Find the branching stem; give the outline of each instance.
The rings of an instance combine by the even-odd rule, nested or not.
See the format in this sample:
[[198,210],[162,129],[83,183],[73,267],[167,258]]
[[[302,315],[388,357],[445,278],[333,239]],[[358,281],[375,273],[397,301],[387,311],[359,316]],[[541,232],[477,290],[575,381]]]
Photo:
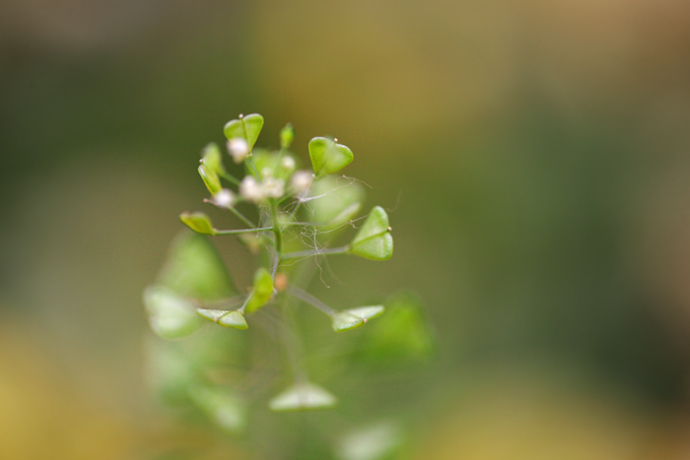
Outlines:
[[268,231],[273,231],[275,227],[263,227],[261,228],[240,229],[234,230],[214,230],[214,235],[230,235],[237,234],[252,233]]
[[312,295],[305,291],[293,285],[288,285],[288,293],[293,296],[315,307],[324,313],[330,316],[333,316],[337,314],[337,311],[333,309]]
[[283,260],[313,256],[322,255],[327,255],[344,254],[349,251],[349,246],[342,246],[344,247],[330,248],[325,248],[309,250],[300,251],[283,254],[281,258]]
[[221,171],[219,174],[222,178],[230,182],[234,185],[238,186],[240,185],[240,181],[236,178],[230,174],[225,171]]
[[256,228],[256,225],[252,223],[249,219],[237,210],[237,209],[233,207],[229,207],[226,209],[228,209],[237,217],[250,227],[255,228]]
[[274,233],[276,244],[277,256],[279,260],[282,256],[283,242],[283,237],[282,230],[278,222],[278,211],[276,202],[273,198],[270,201],[270,208],[272,224],[273,225],[272,229]]

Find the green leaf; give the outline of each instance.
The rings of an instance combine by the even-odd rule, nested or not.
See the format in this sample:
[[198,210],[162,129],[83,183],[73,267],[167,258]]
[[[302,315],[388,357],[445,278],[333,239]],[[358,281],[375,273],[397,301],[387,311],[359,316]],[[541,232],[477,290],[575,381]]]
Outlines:
[[236,396],[226,389],[220,387],[200,386],[192,386],[189,390],[190,397],[197,407],[203,412],[217,425],[224,430],[234,434],[240,433],[245,426],[246,419],[244,406]]
[[209,143],[201,152],[203,165],[206,167],[206,170],[216,174],[218,176],[226,173],[222,160],[222,153],[220,149],[217,144],[213,143]]
[[393,423],[389,422],[381,422],[349,433],[341,438],[336,446],[336,456],[338,460],[378,460],[389,459],[394,452],[399,450],[404,440],[400,427]]
[[180,220],[188,227],[195,232],[201,234],[210,235],[214,235],[215,231],[213,227],[210,219],[205,213],[199,212],[191,213],[185,212],[180,215]]
[[194,304],[185,298],[178,295],[166,288],[159,286],[150,286],[144,292],[144,302],[149,318],[149,323],[152,330],[162,338],[171,339],[183,337],[191,334],[201,327],[203,323],[195,313],[195,308]]
[[384,311],[384,306],[366,306],[357,308],[345,310],[333,316],[332,325],[334,331],[339,332],[350,330],[361,326],[367,322],[370,319],[380,316]]
[[331,139],[323,137],[314,137],[309,144],[309,152],[314,171],[317,177],[336,172],[340,170],[351,163],[354,157],[352,151],[347,147],[337,143]]
[[391,300],[386,302],[386,315],[366,329],[361,358],[378,366],[385,365],[407,365],[411,362],[426,362],[436,356],[437,352],[434,335],[425,317],[423,305],[417,296],[408,293],[396,294]]
[[197,313],[201,316],[214,322],[222,326],[240,329],[247,329],[248,325],[242,313],[235,310],[231,311],[211,309],[197,308]]
[[324,409],[332,407],[337,403],[337,398],[324,389],[316,385],[308,383],[296,384],[272,399],[269,403],[269,409],[276,411],[288,411],[307,410]]
[[[197,380],[198,374],[196,367],[196,361],[189,360],[179,348],[180,343],[188,341],[173,341],[161,340],[157,337],[147,335],[144,344],[144,354],[146,374],[146,382],[156,396],[168,405],[189,405],[188,386]],[[191,339],[197,337],[197,335],[188,338]]]
[[[240,369],[252,370],[249,358],[247,334],[239,333],[229,333],[226,329],[219,327],[210,327],[179,340],[163,340],[151,333],[146,335],[144,345],[146,369],[146,383],[157,397],[164,403],[175,406],[187,406],[192,403],[189,393],[190,386],[202,385],[208,381],[210,375],[219,375],[231,369],[235,369],[238,376],[245,375]],[[203,318],[199,318],[202,324],[207,323]]]
[[325,230],[337,227],[351,220],[359,211],[362,205],[364,198],[364,192],[361,185],[355,182],[345,182],[344,179],[331,176],[327,176],[313,183],[310,195],[313,199],[308,201],[306,205],[310,212],[309,213],[314,222],[321,224]]
[[245,308],[247,313],[250,313],[257,310],[265,305],[272,297],[274,287],[271,275],[266,269],[262,267],[257,270],[254,277],[252,293],[250,295]]
[[240,118],[232,120],[227,123],[224,128],[224,133],[227,139],[240,138],[244,138],[249,146],[249,150],[251,151],[260,133],[263,126],[264,120],[262,116],[258,114],[251,114]]
[[181,296],[206,301],[215,301],[224,299],[239,294],[234,287],[227,270],[216,250],[207,237],[186,231],[179,234],[172,243],[166,262],[158,277],[158,284],[166,287]]
[[376,205],[373,209],[351,243],[349,252],[356,255],[373,260],[387,260],[392,256],[393,250],[393,239],[391,234],[387,215],[384,209]]
[[220,191],[222,187],[220,180],[216,172],[212,170],[205,164],[202,164],[198,166],[198,171],[207,188],[212,195],[214,195]]
[[291,145],[294,139],[295,131],[291,123],[289,123],[281,130],[280,134],[281,148],[284,149],[288,149]]

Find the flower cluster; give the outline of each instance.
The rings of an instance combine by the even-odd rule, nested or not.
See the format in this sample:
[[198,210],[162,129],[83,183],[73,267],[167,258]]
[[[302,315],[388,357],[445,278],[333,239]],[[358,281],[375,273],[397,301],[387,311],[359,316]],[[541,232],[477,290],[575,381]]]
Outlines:
[[[354,157],[350,148],[329,137],[315,137],[307,144],[311,169],[300,169],[300,159],[290,150],[296,134],[289,123],[280,133],[280,148],[276,150],[258,149],[255,144],[263,126],[263,116],[252,114],[232,120],[224,126],[227,154],[216,144],[210,144],[202,150],[198,171],[210,195],[205,201],[235,216],[243,228],[217,229],[208,215],[202,212],[182,213],[180,220],[196,234],[186,233],[180,237],[156,283],[146,289],[144,299],[152,330],[163,339],[176,339],[189,336],[207,324],[247,330],[255,321],[248,317],[260,311],[272,318],[282,318],[283,327],[293,329],[288,333],[280,334],[290,357],[298,354],[301,347],[294,345],[299,335],[292,325],[290,309],[300,305],[312,305],[327,316],[334,331],[341,332],[359,327],[384,313],[384,305],[369,305],[340,309],[330,307],[306,291],[310,260],[340,254],[357,256],[372,260],[388,260],[393,254],[393,240],[386,211],[378,206],[373,207],[367,216],[356,219],[363,202],[363,191],[357,182],[337,173],[351,163]],[[292,363],[293,384],[270,400],[268,406],[275,411],[324,408],[334,405],[338,398],[309,380],[304,360],[294,359]],[[232,403],[240,396],[221,391],[201,372],[195,381],[184,380],[184,395],[231,430],[239,429],[241,405]],[[260,261],[247,290],[237,289],[208,239],[201,235],[234,235]],[[344,245],[336,246],[332,244],[352,227],[359,227]],[[223,161],[228,154],[235,166],[227,170]],[[225,412],[218,415],[213,407],[223,407]]]

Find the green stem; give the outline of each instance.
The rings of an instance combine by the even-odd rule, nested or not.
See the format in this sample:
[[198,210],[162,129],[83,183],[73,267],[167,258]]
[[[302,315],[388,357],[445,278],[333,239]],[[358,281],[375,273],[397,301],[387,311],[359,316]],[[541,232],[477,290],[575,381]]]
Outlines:
[[253,159],[252,155],[250,154],[247,159],[248,162],[250,166],[252,174],[253,174],[259,183],[260,184],[262,184],[262,181]]
[[281,145],[276,163],[277,167],[280,167],[282,158],[284,154],[285,150]]
[[[302,198],[298,198],[298,202],[289,217],[287,221],[283,226],[283,229],[291,223],[297,212],[301,206],[302,202]],[[306,194],[307,192],[303,193]]]
[[283,228],[289,226],[305,226],[316,227],[326,225],[322,223],[308,222],[288,222],[283,224]]
[[305,291],[293,285],[288,285],[288,293],[293,296],[315,307],[324,313],[330,316],[335,316],[338,312],[327,305],[312,295]]
[[264,227],[260,228],[243,229],[231,230],[218,230],[214,229],[213,235],[231,235],[236,234],[253,233],[267,231],[274,231],[274,227]]
[[308,382],[308,374],[305,362],[305,358],[304,347],[300,338],[295,320],[289,309],[287,302],[287,298],[284,298],[281,306],[281,310],[284,320],[281,337],[287,354],[288,360],[293,376],[293,380],[297,383],[304,383]]
[[235,296],[233,297],[227,298],[214,301],[204,301],[196,299],[193,299],[193,303],[199,308],[214,309],[228,309],[236,306],[242,303],[242,296]]
[[272,229],[274,233],[275,237],[277,254],[278,259],[280,259],[282,255],[283,245],[283,237],[282,230],[278,222],[278,210],[275,199],[270,199],[270,209],[272,224]]
[[241,312],[240,313],[244,314],[246,307],[248,303],[253,296],[254,292],[254,288],[249,295],[247,297],[242,305],[237,311]]
[[226,209],[228,209],[238,218],[241,220],[250,227],[255,228],[257,226],[253,223],[245,216],[235,208],[234,207],[230,207]]
[[226,180],[237,186],[239,186],[240,185],[240,181],[236,178],[225,171],[221,171],[220,176],[221,177]]
[[325,255],[344,254],[349,251],[349,246],[345,246],[341,247],[333,248],[328,248],[309,250],[300,251],[283,254],[281,258],[283,260],[306,257],[318,255]]
[[[239,219],[244,223],[250,227],[255,228],[256,228],[256,225],[252,222],[245,216],[235,208],[231,206],[227,207],[221,207],[221,209],[225,209],[229,210]],[[213,201],[214,200],[204,199],[204,202],[216,205],[217,206]]]
[[313,185],[313,181],[312,183],[307,190],[303,191],[298,197],[298,201],[295,207],[291,213],[284,227],[288,225],[293,219],[296,215],[303,202],[303,197],[307,196],[310,192]]

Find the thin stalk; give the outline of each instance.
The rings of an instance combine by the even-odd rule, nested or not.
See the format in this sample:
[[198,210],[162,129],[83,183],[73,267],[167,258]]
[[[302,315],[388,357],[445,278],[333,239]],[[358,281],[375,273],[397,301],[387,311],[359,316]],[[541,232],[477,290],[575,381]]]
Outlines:
[[290,311],[285,297],[281,306],[281,311],[285,320],[283,325],[281,334],[286,351],[293,376],[293,380],[297,383],[304,383],[308,382],[308,374],[304,360],[304,348],[301,339],[298,334],[294,318]]
[[[303,201],[301,197],[298,197],[298,201],[295,207],[291,213],[287,221],[283,226],[283,230],[287,225],[289,225],[295,216],[297,212],[301,206]],[[306,195],[309,191],[311,189],[308,189],[308,190],[302,193],[302,195]]]
[[221,209],[225,209],[229,210],[239,219],[243,221],[247,225],[252,228],[256,228],[256,225],[252,222],[245,216],[235,208],[231,206],[227,207],[223,206],[218,206],[213,200],[207,199],[202,200],[206,203],[209,203],[221,208]]
[[279,205],[286,201],[290,199],[294,196],[294,193],[288,193],[277,201]]
[[218,309],[231,308],[238,305],[242,303],[242,296],[236,296],[228,298],[212,301],[192,300],[197,307],[202,308]]
[[240,184],[240,181],[236,178],[230,174],[225,171],[221,171],[219,176],[237,186],[241,185]]
[[272,224],[272,230],[273,230],[276,242],[277,257],[280,259],[282,254],[283,244],[283,237],[282,230],[278,222],[278,211],[275,199],[270,199],[270,209]]
[[259,183],[262,184],[262,181],[258,171],[254,162],[251,153],[250,154],[247,159],[248,162],[251,168],[251,171],[256,178]]
[[324,313],[330,316],[335,316],[338,312],[327,305],[312,295],[305,291],[293,285],[288,285],[288,293],[297,298],[315,307]]
[[280,257],[278,257],[277,254],[274,260],[273,266],[271,274],[272,279],[275,281],[275,279],[278,267],[280,263]]
[[267,231],[272,231],[275,229],[272,227],[264,227],[260,228],[243,229],[231,230],[214,230],[214,235],[231,235],[236,234],[253,233]]
[[282,158],[286,149],[284,149],[281,145],[279,152],[278,158],[276,162],[277,165],[280,166]]
[[249,301],[252,297],[254,293],[254,290],[252,290],[250,294],[247,297],[242,305],[237,311],[238,311],[243,314],[244,314],[246,307]]
[[309,250],[300,251],[288,253],[282,255],[281,260],[285,260],[290,259],[306,257],[320,255],[327,255],[344,254],[349,251],[349,246],[345,246],[341,247],[333,248],[328,248]]
[[306,222],[288,222],[283,224],[283,228],[289,226],[309,226],[316,227],[324,225],[326,225],[322,223]]
[[236,209],[234,207],[230,206],[229,208],[230,212],[234,214],[237,218],[249,226],[256,229],[256,225],[250,220],[245,217],[245,215],[240,212]]

